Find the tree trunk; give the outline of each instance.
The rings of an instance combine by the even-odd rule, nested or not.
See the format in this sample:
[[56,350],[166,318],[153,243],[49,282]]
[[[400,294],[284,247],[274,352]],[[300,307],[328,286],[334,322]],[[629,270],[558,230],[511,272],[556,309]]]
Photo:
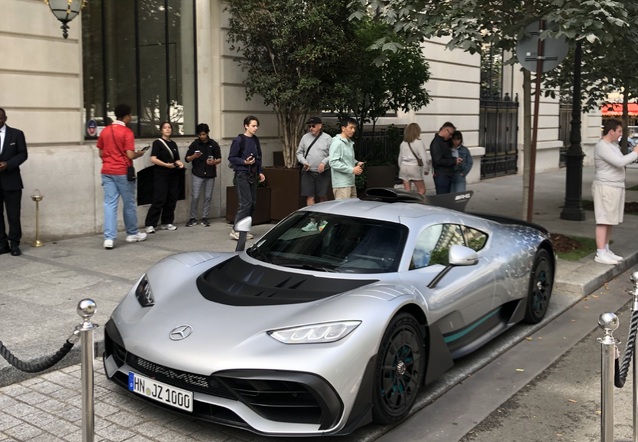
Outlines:
[[285,167],[289,168],[293,168],[297,166],[296,151],[300,140],[303,135],[305,123],[307,116],[306,111],[292,110],[287,110],[277,109],[277,117],[279,129],[279,135],[282,143],[284,162]]

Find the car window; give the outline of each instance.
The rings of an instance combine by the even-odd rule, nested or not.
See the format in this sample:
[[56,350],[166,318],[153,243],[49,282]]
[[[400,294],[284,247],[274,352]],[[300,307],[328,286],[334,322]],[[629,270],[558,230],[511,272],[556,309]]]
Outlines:
[[438,264],[447,265],[449,248],[453,245],[465,245],[464,238],[460,226],[455,224],[440,224],[427,227],[422,231],[417,239],[410,264],[410,269],[416,269]]
[[473,228],[467,226],[463,226],[463,231],[467,247],[477,251],[481,250],[485,245],[487,241],[488,236],[483,232]]
[[286,267],[325,271],[356,273],[374,273],[391,272],[397,270],[407,234],[407,227],[401,224],[330,214],[303,211],[295,213],[271,230],[254,246],[247,250],[248,254],[256,259]]

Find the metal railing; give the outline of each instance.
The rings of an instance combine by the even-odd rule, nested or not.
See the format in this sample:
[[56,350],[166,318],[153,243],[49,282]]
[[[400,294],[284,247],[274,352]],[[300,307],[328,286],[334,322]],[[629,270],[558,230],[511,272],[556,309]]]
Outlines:
[[94,373],[93,369],[94,349],[94,330],[99,326],[90,321],[96,310],[96,303],[90,299],[83,299],[78,303],[77,312],[83,319],[82,323],[75,327],[74,331],[57,352],[36,363],[22,361],[18,358],[0,341],[0,354],[10,365],[24,372],[35,373],[47,370],[61,361],[70,351],[77,341],[81,339],[81,378],[82,400],[82,442],[94,442]]

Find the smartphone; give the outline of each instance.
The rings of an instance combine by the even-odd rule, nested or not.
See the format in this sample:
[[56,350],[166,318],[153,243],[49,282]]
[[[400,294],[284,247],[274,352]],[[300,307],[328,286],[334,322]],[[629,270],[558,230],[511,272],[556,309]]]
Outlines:
[[150,150],[150,147],[152,146],[148,145],[144,147],[140,150],[143,152],[147,151],[149,148]]
[[194,153],[201,153],[201,151],[199,150],[195,150]]

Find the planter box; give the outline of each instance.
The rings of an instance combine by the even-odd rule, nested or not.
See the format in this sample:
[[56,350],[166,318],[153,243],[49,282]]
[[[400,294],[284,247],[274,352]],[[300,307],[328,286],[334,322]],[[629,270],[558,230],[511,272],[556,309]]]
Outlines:
[[280,221],[291,213],[305,206],[306,198],[301,196],[300,181],[300,175],[298,169],[270,167],[266,167],[263,172],[266,177],[266,181],[271,190],[270,220]]
[[392,188],[394,187],[397,174],[396,166],[393,165],[389,166],[364,166],[366,174],[366,188],[383,187],[388,187]]
[[[270,223],[271,219],[270,215],[271,207],[271,191],[270,187],[257,187],[257,201],[255,210],[253,215],[252,225]],[[235,186],[228,186],[226,192],[226,221],[229,223],[234,223],[234,219],[237,211],[238,205],[237,191]]]

